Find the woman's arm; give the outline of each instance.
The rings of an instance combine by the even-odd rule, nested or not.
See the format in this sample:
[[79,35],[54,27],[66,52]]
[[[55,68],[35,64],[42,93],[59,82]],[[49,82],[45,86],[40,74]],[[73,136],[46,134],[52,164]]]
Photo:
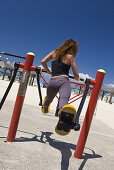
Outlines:
[[75,60],[75,59],[72,55],[71,60],[71,65],[74,76],[74,77],[78,82],[80,79],[79,74],[77,68]]
[[51,74],[52,71],[49,69],[46,63],[51,59],[52,59],[52,54],[53,56],[54,51],[53,51],[49,53],[46,57],[41,60],[41,63],[46,71],[47,71],[47,73]]

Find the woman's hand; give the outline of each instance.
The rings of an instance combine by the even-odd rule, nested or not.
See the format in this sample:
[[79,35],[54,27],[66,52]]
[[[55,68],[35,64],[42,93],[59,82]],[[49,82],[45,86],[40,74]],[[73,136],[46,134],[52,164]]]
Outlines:
[[49,68],[48,74],[52,74],[52,71],[49,67],[48,70]]
[[71,56],[71,65],[74,76],[75,80],[79,81],[80,79],[79,75],[76,64],[75,59],[75,57]]
[[41,63],[46,71],[47,71],[48,74],[52,74],[52,70],[48,68],[47,63],[48,61],[52,59],[52,56],[54,52],[53,50],[52,52],[50,52],[47,56],[42,59]]

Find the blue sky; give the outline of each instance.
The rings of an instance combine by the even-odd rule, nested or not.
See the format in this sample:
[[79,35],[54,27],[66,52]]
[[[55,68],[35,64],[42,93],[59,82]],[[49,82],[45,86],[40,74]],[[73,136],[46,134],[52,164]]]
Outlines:
[[[34,65],[40,65],[40,60],[51,51],[59,47],[64,40],[71,38],[79,42],[79,57],[76,57],[76,61],[79,73],[87,74],[91,77],[95,78],[97,70],[101,68],[106,71],[106,75],[104,81],[103,88],[114,87],[114,0],[78,0],[22,0],[18,1],[14,0],[5,0],[0,2],[0,8],[1,6],[0,15],[0,51],[25,56],[27,52],[31,51],[35,53]],[[9,60],[14,61],[14,57]],[[49,61],[48,66],[52,65]]]

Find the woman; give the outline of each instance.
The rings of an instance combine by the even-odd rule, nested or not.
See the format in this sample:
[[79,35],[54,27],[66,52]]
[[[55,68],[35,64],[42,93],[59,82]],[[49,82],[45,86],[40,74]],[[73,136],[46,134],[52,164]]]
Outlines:
[[[44,99],[42,107],[42,112],[44,113],[48,113],[50,104],[53,100],[57,93],[59,92],[60,97],[59,106],[59,110],[58,115],[60,115],[61,111],[60,111],[62,107],[68,103],[71,93],[71,89],[69,79],[69,70],[71,66],[74,76],[74,78],[78,81],[80,80],[75,60],[75,57],[78,51],[78,43],[75,41],[71,39],[67,39],[69,40],[64,41],[62,45],[54,51],[50,52],[41,62],[44,68],[47,72],[47,73],[52,74],[52,75],[51,79],[47,88],[47,95]],[[52,60],[52,70],[49,69],[46,63],[50,60]]]

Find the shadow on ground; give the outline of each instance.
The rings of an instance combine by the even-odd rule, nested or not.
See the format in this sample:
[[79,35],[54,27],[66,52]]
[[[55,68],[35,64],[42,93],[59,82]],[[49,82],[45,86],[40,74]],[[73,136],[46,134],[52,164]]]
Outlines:
[[[69,143],[64,142],[56,140],[51,138],[52,132],[42,132],[41,130],[41,136],[37,136],[36,134],[27,132],[25,131],[17,130],[20,132],[21,132],[33,135],[33,137],[32,138],[28,138],[24,137],[16,138],[15,142],[30,142],[34,141],[44,143],[44,144],[48,142],[50,146],[60,151],[61,153],[61,170],[68,170],[69,164],[69,160],[72,155],[72,151],[70,150],[75,150],[76,146],[76,145]],[[95,153],[92,149],[88,148],[85,148],[91,151],[92,153],[93,154],[84,153],[82,157],[82,162],[79,168],[78,169],[78,170],[82,170],[84,167],[88,159],[101,158],[102,156]],[[9,127],[0,126],[0,128],[7,128]],[[1,138],[6,139],[6,137],[0,137]]]

